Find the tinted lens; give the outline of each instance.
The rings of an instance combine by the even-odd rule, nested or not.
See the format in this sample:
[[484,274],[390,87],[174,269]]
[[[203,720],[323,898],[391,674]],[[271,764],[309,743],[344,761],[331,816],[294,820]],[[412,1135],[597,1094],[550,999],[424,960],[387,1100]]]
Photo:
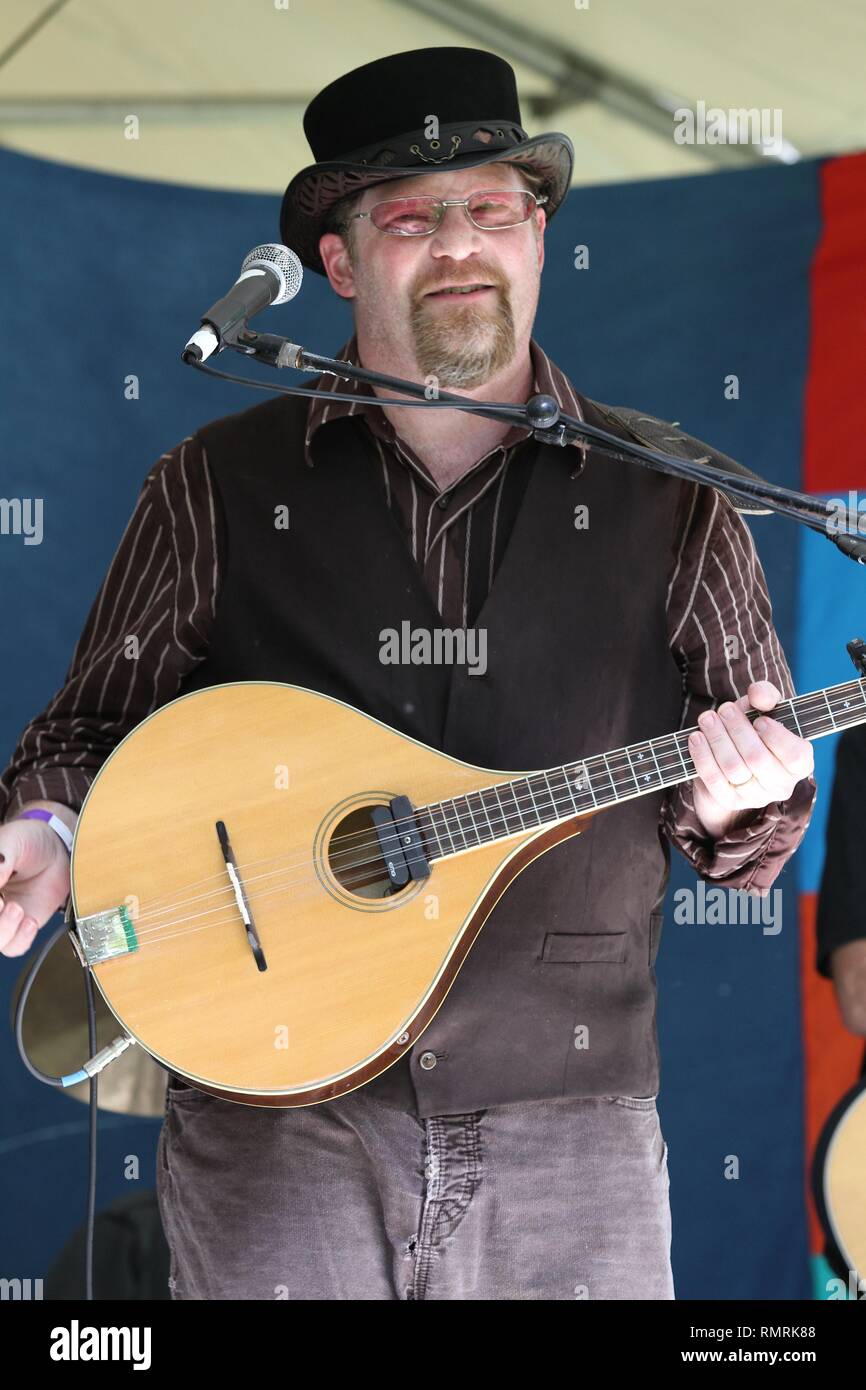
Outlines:
[[394,234],[410,235],[428,233],[434,229],[438,222],[438,206],[435,198],[418,196],[389,200],[376,205],[371,211],[371,220],[380,230]]
[[469,203],[469,211],[473,221],[480,226],[487,228],[514,225],[524,221],[529,217],[532,205],[532,194],[517,190],[484,190],[473,195]]

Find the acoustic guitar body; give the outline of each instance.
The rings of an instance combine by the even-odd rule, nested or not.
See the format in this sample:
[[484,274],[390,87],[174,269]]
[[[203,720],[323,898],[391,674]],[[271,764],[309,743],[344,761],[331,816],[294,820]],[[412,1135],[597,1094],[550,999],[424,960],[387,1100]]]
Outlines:
[[820,1221],[848,1270],[848,1297],[861,1298],[860,1280],[866,1290],[866,1185],[863,1178],[866,1165],[866,1077],[861,1077],[840,1100],[825,1122],[817,1143],[812,1166],[812,1186]]
[[[446,756],[337,700],[285,683],[252,681],[214,686],[176,699],[153,713],[120,743],[100,770],[85,800],[75,832],[71,871],[75,921],[125,906],[132,949],[91,966],[100,991],[122,1026],[157,1061],[200,1089],[239,1103],[288,1107],[319,1103],[355,1089],[396,1062],[418,1039],[440,1006],[487,915],[512,878],[539,854],[586,826],[587,815],[428,860],[430,874],[394,888],[369,813],[405,795],[415,808],[511,780],[515,773],[480,768]],[[223,821],[267,969],[258,966],[216,829]]]

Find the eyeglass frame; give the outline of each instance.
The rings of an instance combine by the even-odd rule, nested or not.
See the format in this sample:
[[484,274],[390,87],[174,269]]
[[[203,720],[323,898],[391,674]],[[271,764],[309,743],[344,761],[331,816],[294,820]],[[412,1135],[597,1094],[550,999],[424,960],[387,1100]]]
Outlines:
[[[441,211],[438,222],[428,231],[417,232],[389,231],[370,223],[383,234],[403,237],[431,235],[439,230],[444,220],[446,208],[450,206],[461,206],[465,209],[466,215],[472,225],[483,231],[506,230],[527,224],[531,219],[535,211],[549,201],[549,195],[538,195],[527,189],[482,188],[475,190],[467,198],[451,200],[438,198],[434,195],[418,194],[405,194],[382,200],[374,204],[368,211],[351,214],[345,221],[370,218],[377,207],[387,204],[413,198],[429,198],[439,204]],[[482,193],[494,193],[520,193],[533,199],[534,205],[527,216],[521,221],[496,227],[484,227],[476,222],[469,211],[468,205],[471,199]]]

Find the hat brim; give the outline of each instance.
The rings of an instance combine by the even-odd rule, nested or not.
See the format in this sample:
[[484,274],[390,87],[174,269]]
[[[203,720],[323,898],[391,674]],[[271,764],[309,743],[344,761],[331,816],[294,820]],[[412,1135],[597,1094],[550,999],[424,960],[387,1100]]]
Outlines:
[[346,161],[321,162],[306,167],[293,178],[284,194],[280,216],[281,241],[296,253],[306,267],[320,275],[326,274],[317,248],[328,211],[342,198],[376,184],[458,168],[463,169],[477,167],[490,163],[510,163],[529,166],[543,177],[548,198],[544,211],[549,221],[569,191],[574,161],[574,148],[569,138],[561,132],[547,132],[531,138],[509,149],[456,156],[437,167],[379,167]]

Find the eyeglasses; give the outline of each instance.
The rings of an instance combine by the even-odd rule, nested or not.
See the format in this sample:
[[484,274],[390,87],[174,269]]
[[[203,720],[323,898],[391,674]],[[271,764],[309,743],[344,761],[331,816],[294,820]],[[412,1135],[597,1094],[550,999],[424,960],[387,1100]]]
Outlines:
[[432,234],[441,224],[448,206],[462,206],[473,225],[485,230],[499,230],[523,224],[531,218],[536,208],[548,201],[547,195],[537,196],[529,191],[494,189],[476,191],[465,199],[447,200],[427,195],[391,198],[375,204],[366,212],[355,213],[348,220],[368,218],[377,229],[390,235],[409,236],[420,236]]

